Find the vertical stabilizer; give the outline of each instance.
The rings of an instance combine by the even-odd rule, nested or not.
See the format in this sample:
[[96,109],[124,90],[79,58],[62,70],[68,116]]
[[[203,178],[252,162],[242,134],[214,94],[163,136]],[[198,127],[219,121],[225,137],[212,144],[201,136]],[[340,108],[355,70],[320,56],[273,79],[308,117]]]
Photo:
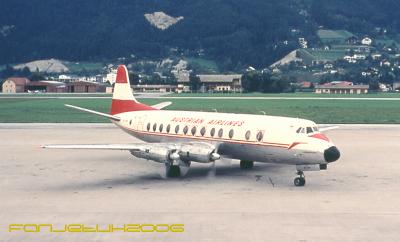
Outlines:
[[139,102],[134,98],[130,84],[129,77],[127,69],[125,65],[120,65],[117,70],[117,75],[113,93],[112,102],[110,113],[112,115],[127,112],[135,111],[152,110],[157,110],[154,108],[146,105]]

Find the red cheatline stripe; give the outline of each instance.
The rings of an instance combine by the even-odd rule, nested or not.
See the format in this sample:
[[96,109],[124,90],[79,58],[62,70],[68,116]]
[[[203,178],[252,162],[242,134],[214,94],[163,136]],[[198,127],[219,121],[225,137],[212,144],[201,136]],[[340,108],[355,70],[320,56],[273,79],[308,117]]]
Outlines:
[[287,148],[290,149],[291,149],[300,144],[307,144],[303,142],[294,142]]
[[222,141],[232,143],[245,144],[263,146],[277,147],[284,148],[288,148],[289,144],[283,144],[273,143],[263,142],[261,143],[249,141],[234,140],[219,138],[215,138],[201,137],[184,135],[178,134],[174,134],[158,133],[154,132],[140,131],[132,129],[129,128],[121,125],[118,125],[123,129],[125,129],[131,131],[135,133],[150,135],[159,136],[173,137],[178,138],[195,139],[199,140],[220,141]]
[[154,108],[141,103],[135,102],[131,100],[124,100],[112,99],[112,102],[110,114],[113,115],[122,113],[126,112],[137,111],[141,111],[148,110],[146,111],[154,110],[158,110]]

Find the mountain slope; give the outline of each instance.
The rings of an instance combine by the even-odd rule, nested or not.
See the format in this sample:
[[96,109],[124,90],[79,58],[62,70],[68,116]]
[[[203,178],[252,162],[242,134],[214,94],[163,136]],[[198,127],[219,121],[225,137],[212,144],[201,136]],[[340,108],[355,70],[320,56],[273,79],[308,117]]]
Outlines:
[[[298,37],[305,37],[312,43],[317,41],[315,30],[321,25],[328,28],[345,29],[368,35],[376,27],[383,27],[392,32],[399,32],[400,26],[396,13],[400,8],[397,0],[382,0],[378,2],[370,0],[326,0],[322,1],[306,0],[207,0],[149,0],[143,1],[121,0],[116,1],[102,0],[87,0],[83,1],[73,0],[3,0],[0,4],[2,11],[0,18],[0,64],[24,62],[37,59],[54,58],[72,60],[99,60],[113,58],[135,56],[139,58],[157,58],[175,54],[183,54],[187,56],[196,56],[199,52],[207,58],[216,60],[223,70],[232,70],[248,65],[259,67],[265,67],[296,48]],[[164,30],[154,27],[144,16],[155,12],[163,12],[172,17],[184,17]]]

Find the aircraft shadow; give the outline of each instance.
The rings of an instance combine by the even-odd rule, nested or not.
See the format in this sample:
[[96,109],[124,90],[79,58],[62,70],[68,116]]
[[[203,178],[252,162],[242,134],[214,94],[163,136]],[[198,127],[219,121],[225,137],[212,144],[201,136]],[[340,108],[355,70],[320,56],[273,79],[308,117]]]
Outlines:
[[73,184],[56,185],[49,190],[73,190],[104,189],[109,189],[126,186],[146,186],[149,190],[152,186],[156,185],[172,183],[182,183],[187,184],[200,182],[204,180],[225,180],[229,179],[233,182],[239,182],[243,180],[255,179],[256,180],[261,178],[259,177],[268,177],[268,174],[285,173],[285,170],[290,169],[288,166],[276,164],[256,164],[252,170],[243,170],[237,165],[217,167],[214,174],[210,167],[191,167],[186,176],[178,178],[163,178],[156,170],[152,173],[142,174],[134,174],[127,176],[98,180],[99,181],[81,182],[77,181]]

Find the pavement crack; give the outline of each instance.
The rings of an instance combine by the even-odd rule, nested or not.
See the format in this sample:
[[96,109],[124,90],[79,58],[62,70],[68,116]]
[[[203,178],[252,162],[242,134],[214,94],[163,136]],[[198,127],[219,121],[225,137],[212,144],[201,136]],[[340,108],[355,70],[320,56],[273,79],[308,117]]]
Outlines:
[[268,178],[273,188],[275,185],[272,179],[268,176]]

